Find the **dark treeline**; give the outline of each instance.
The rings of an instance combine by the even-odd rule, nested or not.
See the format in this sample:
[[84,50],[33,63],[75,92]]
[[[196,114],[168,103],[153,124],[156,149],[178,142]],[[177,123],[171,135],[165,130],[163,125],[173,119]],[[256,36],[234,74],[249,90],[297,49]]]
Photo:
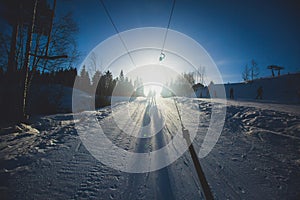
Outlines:
[[76,77],[77,73],[77,69],[73,68],[70,68],[66,69],[61,69],[56,71],[43,73],[38,73],[36,74],[34,79],[33,80],[33,84],[35,85],[39,84],[40,85],[46,84],[44,85],[53,84],[59,84],[63,86],[69,87],[73,87],[74,81]]
[[[111,96],[130,96],[128,97],[144,96],[143,84],[141,80],[137,78],[133,83],[124,75],[122,70],[119,77],[113,78],[113,74],[109,71],[102,73],[100,71],[96,71],[91,79],[87,70],[83,67],[78,76],[77,73],[77,69],[72,68],[55,70],[50,72],[44,72],[36,71],[32,77],[31,84],[31,88],[29,91],[29,105],[26,111],[29,115],[44,114],[51,114],[65,112],[72,112],[72,93],[73,87],[85,93],[89,96],[95,95],[95,107],[97,108],[109,105]],[[1,119],[13,120],[22,113],[22,99],[24,75],[23,71],[19,70],[13,73],[7,73],[0,67],[0,109],[2,110]],[[68,106],[62,107],[62,103]],[[30,75],[33,73],[31,70]],[[76,79],[76,85],[74,83]]]
[[[28,93],[29,99],[29,105],[27,108],[27,113],[31,115],[32,114],[50,114],[58,112],[58,107],[56,104],[55,93],[49,92],[51,87],[54,88],[53,86],[59,86],[59,88],[66,87],[73,87],[74,81],[77,74],[77,70],[73,68],[67,69],[62,69],[50,72],[36,72],[30,71],[29,74],[31,78],[31,88]],[[23,84],[25,77],[23,70],[18,70],[14,72],[7,72],[0,68],[0,99],[1,119],[9,121],[14,120],[19,120],[22,115],[23,96],[24,88]],[[60,92],[57,91],[56,94]]]
[[79,57],[79,53],[77,49],[76,35],[79,29],[75,21],[73,20],[72,13],[56,13],[56,0],[52,1],[42,0],[11,0],[9,1],[0,1],[0,7],[3,8],[0,13],[0,18],[6,25],[7,29],[0,30],[0,95],[1,122],[6,120],[11,121],[25,121],[35,114],[46,114],[66,112],[72,112],[72,93],[75,80],[75,87],[80,90],[86,93],[87,97],[95,95],[95,102],[96,108],[110,104],[110,96],[126,96],[135,97],[144,95],[144,90],[142,81],[138,78],[131,80],[123,75],[123,70],[115,79],[111,71],[94,71],[92,73],[84,67],[79,73],[75,69],[71,68]]
[[[72,68],[55,70],[50,72],[34,71],[30,70],[29,74],[32,79],[31,82],[31,88],[28,95],[29,103],[26,112],[31,116],[38,114],[51,114],[67,112],[72,112],[72,92],[74,88],[86,94],[86,96],[92,99],[92,96],[95,96],[95,107],[98,108],[109,105],[110,105],[110,96],[125,96],[133,98],[140,96],[144,96],[144,88],[142,80],[137,78],[133,81],[126,77],[124,75],[123,71],[120,72],[119,76],[114,78],[113,74],[109,71],[103,72],[97,71],[91,76],[90,76],[84,65],[78,75],[77,69]],[[21,69],[13,73],[6,72],[0,67],[0,108],[2,112],[1,116],[2,120],[14,120],[22,114],[22,103],[24,73]],[[175,80],[166,85],[168,86],[163,88],[161,96],[165,97],[174,96],[188,96],[191,90],[191,86],[195,82],[192,74],[184,74],[182,76],[178,76]]]
[[[6,28],[0,31],[0,77],[1,86],[0,89],[1,97],[0,101],[1,111],[1,119],[6,120],[22,120],[26,121],[32,113],[52,113],[57,111],[55,106],[46,105],[50,102],[54,105],[53,101],[50,101],[50,89],[49,85],[71,86],[77,73],[75,69],[70,69],[78,57],[76,38],[78,27],[72,16],[72,13],[56,13],[56,0],[52,1],[42,0],[30,0],[26,1],[20,0],[11,0],[9,1],[0,1],[1,12],[0,17]],[[44,105],[39,106],[37,105],[44,103]],[[43,85],[43,87],[37,87]]]
[[10,1],[0,1],[1,12],[0,17],[5,24],[7,28],[0,31],[0,96],[1,122],[6,121],[26,121],[31,116],[37,114],[47,114],[63,112],[71,112],[72,98],[72,88],[76,82],[75,86],[80,90],[96,97],[96,107],[104,106],[109,104],[109,98],[117,87],[115,95],[126,96],[139,94],[133,90],[141,85],[141,81],[137,80],[133,83],[121,73],[119,77],[113,78],[111,71],[101,72],[97,71],[90,75],[84,67],[78,75],[77,70],[72,68],[79,55],[77,48],[76,35],[79,29],[75,21],[73,20],[72,13],[56,13],[56,0],[52,1],[42,0],[12,0]]
[[95,95],[95,104],[96,108],[105,106],[110,105],[110,96],[123,96],[132,97],[143,96],[144,92],[142,80],[138,78],[133,82],[124,76],[123,70],[121,70],[119,77],[113,78],[113,74],[109,70],[103,73],[96,71],[91,78],[88,72],[84,65],[81,71],[80,70],[80,75],[75,85],[74,86],[78,89],[85,92],[90,95]]

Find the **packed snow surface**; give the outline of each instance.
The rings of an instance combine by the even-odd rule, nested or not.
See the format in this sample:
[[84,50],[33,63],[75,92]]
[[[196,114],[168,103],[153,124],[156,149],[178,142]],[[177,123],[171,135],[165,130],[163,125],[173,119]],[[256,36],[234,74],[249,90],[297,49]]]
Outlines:
[[[179,199],[204,199],[203,193],[196,174],[189,152],[187,151],[170,165],[159,170],[145,173],[126,173],[109,167],[93,157],[83,144],[75,128],[75,119],[72,114],[56,114],[58,115],[44,116],[33,120],[31,124],[18,124],[1,128],[0,137],[0,193],[1,199]],[[273,104],[257,102],[237,101],[228,101],[225,125],[218,141],[211,152],[205,158],[199,159],[212,191],[216,199],[300,199],[300,107],[296,105]],[[164,118],[164,124],[161,133],[148,138],[139,138],[126,134],[117,126],[113,116],[111,106],[95,111],[84,111],[88,114],[96,115],[98,121],[107,137],[116,145],[128,151],[137,152],[150,152],[161,148],[171,141],[180,127],[180,122],[172,99],[157,99],[158,111]],[[209,125],[213,105],[222,104],[222,101],[207,99],[195,99],[177,98],[178,106],[182,114],[183,120],[191,122],[190,127],[196,128],[195,138],[193,144],[198,153]],[[115,105],[113,109],[122,110],[129,106],[133,122],[142,123],[148,120],[155,120],[145,114],[148,104],[144,98],[138,98],[128,103],[120,102]],[[80,124],[85,128],[94,129],[83,120]],[[138,164],[140,160],[135,160],[131,164]]]

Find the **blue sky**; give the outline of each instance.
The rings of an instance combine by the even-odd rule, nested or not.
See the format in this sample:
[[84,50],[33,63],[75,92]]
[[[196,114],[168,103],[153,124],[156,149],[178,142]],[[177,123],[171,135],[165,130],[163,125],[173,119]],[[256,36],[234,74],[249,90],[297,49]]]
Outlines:
[[[224,82],[237,82],[242,80],[241,74],[246,64],[250,64],[251,59],[255,59],[260,69],[260,76],[269,76],[271,73],[265,68],[269,65],[274,64],[286,67],[283,73],[294,72],[300,71],[299,56],[300,58],[300,11],[300,4],[295,1],[284,1],[272,0],[262,1],[212,0],[208,1],[194,0],[177,0],[175,6],[173,17],[170,26],[171,29],[184,33],[195,40],[206,49],[217,65],[223,77]],[[73,12],[74,18],[77,22],[80,30],[78,34],[78,47],[82,56],[79,62],[83,60],[88,53],[99,43],[116,33],[106,14],[99,0],[91,0],[87,1],[79,0],[66,0],[62,1],[58,1],[58,14],[65,13],[69,11]],[[107,7],[117,27],[121,32],[127,30],[140,27],[166,27],[172,4],[172,0],[103,0]]]

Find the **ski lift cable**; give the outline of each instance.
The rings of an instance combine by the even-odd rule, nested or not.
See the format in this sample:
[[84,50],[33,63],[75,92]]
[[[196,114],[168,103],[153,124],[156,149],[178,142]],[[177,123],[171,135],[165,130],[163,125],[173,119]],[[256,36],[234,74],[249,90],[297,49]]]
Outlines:
[[159,61],[161,61],[165,58],[165,54],[163,53],[164,51],[166,41],[168,33],[168,32],[170,25],[174,10],[176,0],[173,0],[173,2],[169,17],[167,26],[164,37],[163,42],[163,43],[160,56]]
[[[198,177],[201,183],[205,197],[208,200],[214,199],[213,198],[213,196],[200,164],[198,157],[191,142],[188,130],[184,127],[180,113],[178,107],[176,100],[174,98],[174,101],[181,125],[182,126],[183,136],[189,146],[189,150],[191,154],[192,159],[197,172]],[[135,67],[135,64],[131,55],[123,39],[120,34],[118,29],[113,20],[110,14],[103,1],[104,0],[99,0],[105,11],[111,23],[119,37],[132,62]],[[161,50],[161,54],[159,60],[161,61],[165,58],[165,54],[163,53],[168,32],[173,14],[176,0],[173,0],[173,2],[168,22],[166,31],[164,36],[163,45]]]
[[99,0],[100,3],[104,9],[105,12],[108,17],[110,22],[114,28],[119,38],[127,53],[130,58],[130,59],[134,66],[136,66],[136,65],[127,47],[125,42],[121,36],[119,31],[110,14],[108,10],[103,1],[104,0]]
[[[99,0],[100,3],[104,9],[105,12],[108,17],[110,22],[114,28],[127,53],[129,55],[130,59],[134,66],[136,66],[131,54],[130,53],[125,42],[121,36],[119,31],[110,14],[106,6],[103,1],[104,0]],[[166,41],[168,33],[168,32],[170,25],[174,10],[176,0],[173,0],[173,2],[169,17],[167,26],[164,37],[163,42],[163,43],[160,56],[159,61],[161,61],[165,58],[165,54],[163,53],[165,46]]]
[[168,22],[166,30],[164,37],[163,44],[161,52],[163,52],[165,45],[165,44],[167,37],[168,32],[170,25],[174,10],[176,0],[173,0],[172,8],[171,9]]

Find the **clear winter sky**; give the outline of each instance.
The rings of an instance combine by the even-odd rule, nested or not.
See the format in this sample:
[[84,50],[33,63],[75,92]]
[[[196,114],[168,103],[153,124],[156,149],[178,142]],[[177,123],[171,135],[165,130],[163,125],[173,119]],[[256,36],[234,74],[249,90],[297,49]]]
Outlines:
[[[171,29],[184,33],[195,40],[205,48],[217,65],[223,77],[224,82],[235,82],[243,80],[241,74],[246,64],[250,64],[252,58],[256,60],[260,69],[260,76],[268,76],[272,73],[265,68],[270,64],[274,64],[286,67],[283,73],[294,72],[300,72],[300,2],[296,0],[208,0],[176,0],[173,16],[170,26]],[[65,13],[72,11],[75,19],[79,25],[78,42],[78,48],[82,55],[79,61],[80,64],[87,54],[99,43],[116,33],[106,14],[99,0],[58,0],[57,6],[58,14]],[[168,20],[172,4],[172,0],[103,0],[107,7],[117,27],[121,32],[130,29],[141,27],[166,27]]]

